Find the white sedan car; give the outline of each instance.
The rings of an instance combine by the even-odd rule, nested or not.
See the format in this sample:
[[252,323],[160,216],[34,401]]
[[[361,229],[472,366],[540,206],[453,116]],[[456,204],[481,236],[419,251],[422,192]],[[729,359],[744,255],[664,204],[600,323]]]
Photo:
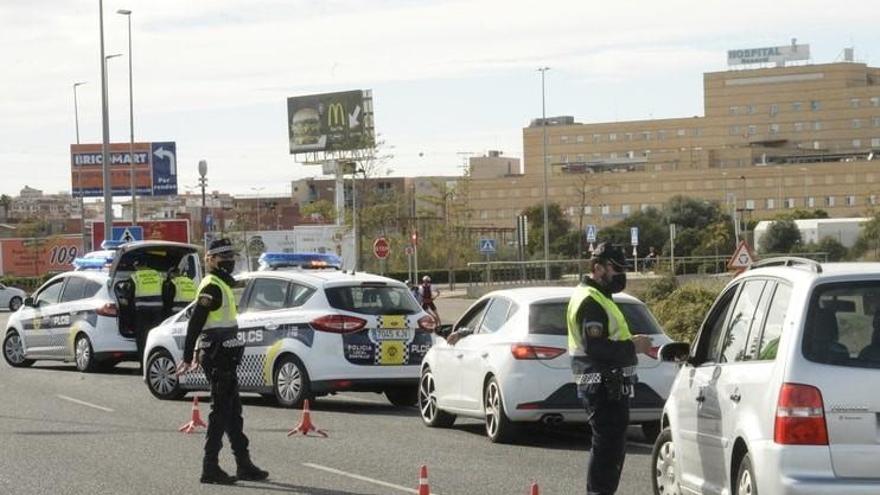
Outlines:
[[[567,350],[566,310],[573,288],[550,287],[503,290],[490,293],[473,304],[454,326],[453,330],[472,329],[475,333],[461,339],[454,347],[439,338],[424,359],[419,388],[419,405],[423,422],[430,427],[451,426],[457,415],[483,419],[488,437],[492,442],[507,442],[515,437],[517,422],[586,422],[586,413],[576,391]],[[653,341],[652,357],[640,355],[637,371],[639,378],[631,404],[631,423],[641,424],[646,436],[652,441],[659,432],[662,409],[677,369],[673,363],[661,363],[655,356],[659,347],[670,342],[644,304],[634,297],[624,294],[615,294],[614,299],[620,306],[633,332],[650,335]]]
[[[355,274],[328,267],[332,266],[316,258],[314,269],[293,266],[303,255],[284,253],[265,257],[278,268],[236,275],[239,336],[245,343],[244,355],[238,369],[240,391],[260,393],[286,407],[298,407],[304,399],[344,391],[362,391],[383,392],[394,405],[415,405],[420,365],[431,344],[435,321],[421,309],[405,285],[397,280],[359,272]],[[147,341],[145,356],[145,382],[152,394],[161,399],[179,398],[189,391],[210,389],[201,369],[177,378],[173,371],[182,358],[189,314],[188,307],[151,331]]]
[[8,286],[0,283],[0,308],[7,308],[12,312],[17,311],[26,297],[25,291],[17,288]]

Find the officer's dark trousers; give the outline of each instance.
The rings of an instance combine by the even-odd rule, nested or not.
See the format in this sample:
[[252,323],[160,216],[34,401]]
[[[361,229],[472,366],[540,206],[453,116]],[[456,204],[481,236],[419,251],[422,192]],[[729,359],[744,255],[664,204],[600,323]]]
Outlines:
[[201,365],[211,385],[211,411],[209,415],[204,454],[204,464],[216,464],[222,445],[222,439],[224,432],[229,439],[233,452],[237,458],[247,456],[249,442],[243,431],[242,408],[237,380],[236,370],[243,352],[243,347],[231,348],[224,347],[218,342],[203,351]]
[[629,398],[625,396],[618,400],[609,400],[604,387],[599,387],[594,393],[586,394],[583,399],[592,433],[592,447],[587,469],[587,495],[611,495],[616,492],[624,463],[626,446],[626,436],[629,419]]

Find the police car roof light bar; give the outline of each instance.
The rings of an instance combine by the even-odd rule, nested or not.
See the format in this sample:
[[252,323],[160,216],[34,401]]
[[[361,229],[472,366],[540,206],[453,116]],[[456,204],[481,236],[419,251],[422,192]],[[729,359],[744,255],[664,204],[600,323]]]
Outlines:
[[76,270],[101,270],[109,268],[113,260],[112,258],[90,257],[86,257],[84,258],[77,258],[72,262]]
[[338,256],[332,254],[310,253],[294,253],[268,252],[262,254],[259,259],[260,270],[275,270],[283,268],[307,268],[315,269],[324,268],[341,269],[342,265],[342,259]]

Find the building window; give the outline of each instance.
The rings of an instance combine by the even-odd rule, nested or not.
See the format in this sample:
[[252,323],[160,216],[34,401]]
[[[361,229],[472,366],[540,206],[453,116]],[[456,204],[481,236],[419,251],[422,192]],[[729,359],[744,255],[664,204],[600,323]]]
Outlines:
[[860,104],[860,102],[859,98],[851,98],[849,102],[850,109],[851,108],[858,108]]
[[874,206],[878,204],[878,196],[875,194],[873,194],[868,197],[868,201],[870,205]]
[[592,215],[592,206],[583,206],[583,213],[586,215]]
[[702,129],[700,128],[696,128],[692,129],[692,136],[696,137],[700,137],[702,134]]
[[584,141],[584,137],[583,135],[580,135],[576,136],[576,142],[579,143],[583,143]]
[[791,209],[795,208],[795,199],[793,198],[787,198],[786,201],[786,208]]
[[876,97],[871,97],[870,100],[871,106],[876,107],[880,107],[880,97],[874,96]]
[[676,133],[678,137],[683,137],[687,134],[686,133],[685,129],[678,129]]
[[819,141],[813,141],[812,144],[814,150],[818,150],[821,149],[821,142]]
[[797,101],[792,103],[792,111],[796,112],[800,112],[802,109],[802,102]]
[[663,130],[658,130],[657,133],[657,139],[660,140],[664,140],[665,138],[665,131]]
[[872,123],[874,127],[880,127],[880,117],[873,117],[872,119]]
[[631,207],[629,204],[625,204],[621,206],[621,213],[625,215],[629,215],[631,212]]
[[775,208],[775,200],[772,198],[768,198],[767,200],[766,198],[765,206],[767,210],[771,210]]
[[739,126],[730,126],[729,129],[729,135],[734,136],[738,135],[740,134],[740,130]]
[[779,124],[774,123],[769,125],[769,130],[770,134],[774,134],[774,135],[779,133],[780,128]]
[[738,109],[737,106],[730,106],[729,109],[729,115],[735,115],[738,113]]
[[612,133],[610,134],[609,135],[609,141],[616,141],[617,139],[617,135],[616,133]]
[[568,136],[564,135],[560,137],[560,142],[563,143],[563,144],[568,142],[569,138]]
[[644,131],[646,132],[642,132],[643,139],[647,141],[651,140],[652,138],[652,133],[649,131]]
[[804,128],[804,123],[802,122],[795,122],[794,125],[794,131],[797,132],[802,132]]
[[856,206],[856,197],[853,195],[848,195],[846,199],[846,205],[852,207],[852,206]]
[[871,141],[871,147],[874,148],[880,147],[880,138],[872,138]]
[[814,208],[815,206],[815,198],[811,196],[811,197],[806,198],[806,206],[809,208]]
[[596,152],[592,154],[593,159],[596,160],[600,159],[601,157],[601,153]]
[[750,114],[755,114],[757,110],[757,109],[756,105],[752,104],[751,104],[747,106],[747,113]]
[[568,155],[564,154],[562,155],[560,155],[560,161],[563,163],[567,163],[569,162]]
[[779,105],[774,103],[770,105],[770,110],[769,112],[770,116],[776,116],[779,112]]
[[834,207],[835,205],[835,197],[833,196],[826,196],[825,199],[825,203],[824,203],[826,207]]
[[750,135],[751,136],[756,134],[757,132],[757,126],[755,125],[749,125],[748,128],[748,135]]
[[861,146],[861,140],[859,139],[854,139],[853,138],[852,143],[853,148],[860,148]]
[[609,154],[609,158],[611,159],[615,159],[618,158],[618,154],[616,152],[612,152]]
[[602,215],[609,215],[610,213],[610,206],[608,205],[601,205],[601,211]]
[[746,200],[745,202],[745,206],[746,210],[755,210],[755,200]]
[[822,125],[821,121],[814,121],[813,124],[813,129],[814,131],[818,131],[822,129]]
[[861,119],[852,119],[851,124],[852,128],[855,129],[861,128],[862,124]]
[[821,109],[821,105],[820,101],[816,100],[811,100],[810,105],[811,111],[818,111]]
[[625,141],[629,141],[633,140],[633,133],[625,133],[624,135],[624,139]]
[[583,154],[578,154],[576,158],[578,162],[584,162],[585,160],[585,155]]
[[593,143],[599,143],[601,139],[601,135],[599,134],[594,134],[593,133],[592,138]]

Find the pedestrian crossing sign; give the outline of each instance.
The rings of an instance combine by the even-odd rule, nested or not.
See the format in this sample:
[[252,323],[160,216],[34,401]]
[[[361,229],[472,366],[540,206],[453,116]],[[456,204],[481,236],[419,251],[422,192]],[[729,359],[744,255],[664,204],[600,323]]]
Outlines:
[[480,239],[480,246],[479,250],[483,253],[492,253],[496,252],[496,243],[495,239]]

